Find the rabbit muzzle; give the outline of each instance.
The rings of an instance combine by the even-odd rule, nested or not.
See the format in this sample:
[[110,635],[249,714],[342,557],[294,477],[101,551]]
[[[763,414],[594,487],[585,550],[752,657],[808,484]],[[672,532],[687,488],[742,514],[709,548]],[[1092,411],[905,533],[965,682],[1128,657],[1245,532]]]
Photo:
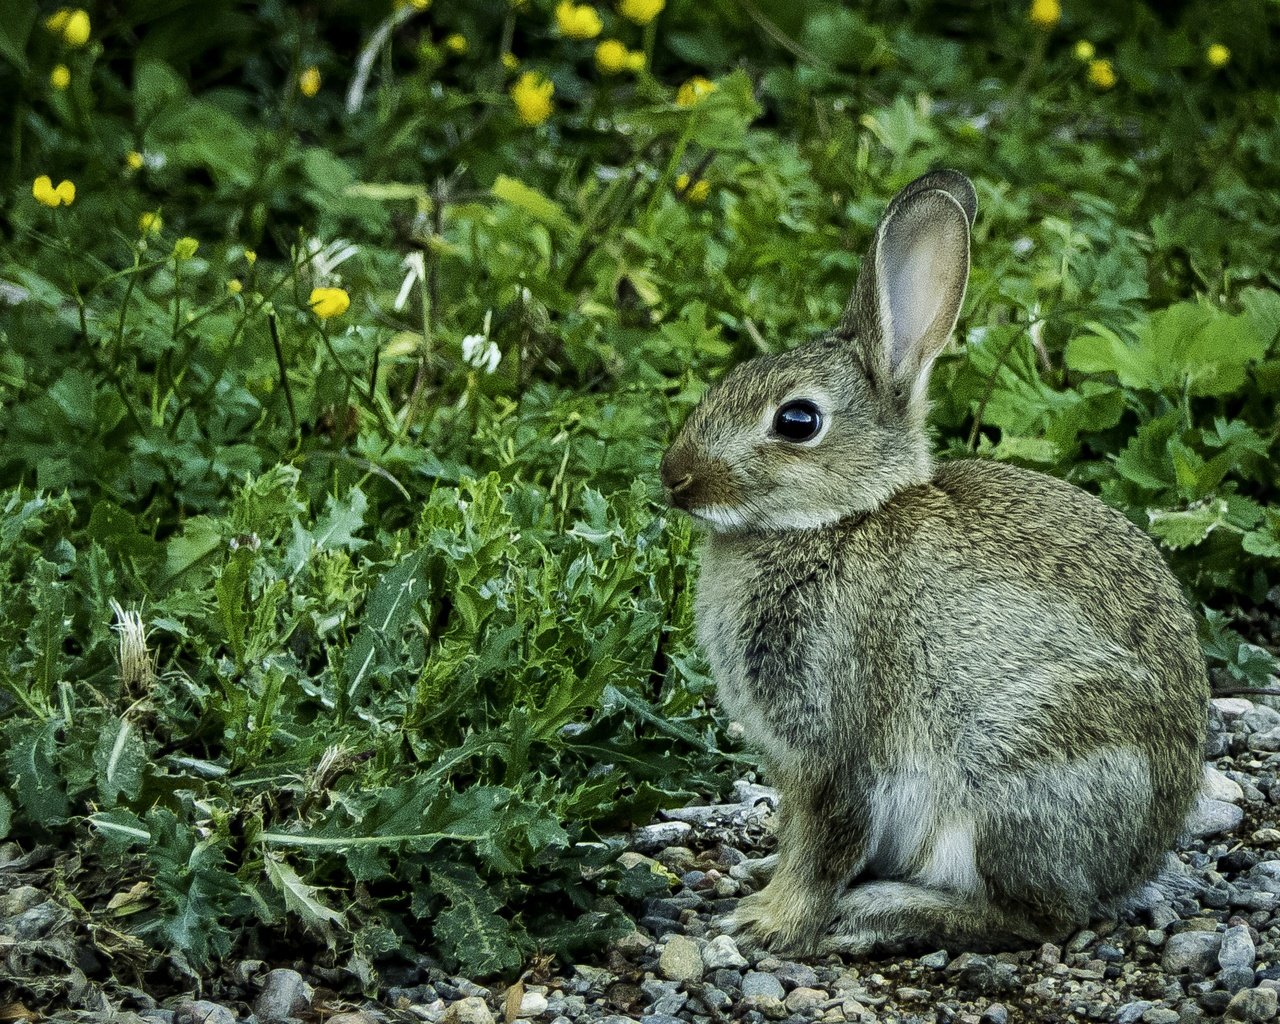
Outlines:
[[736,490],[729,466],[721,460],[702,456],[684,446],[674,446],[665,454],[660,467],[660,475],[667,501],[672,507],[694,514],[708,506],[731,505],[736,502]]

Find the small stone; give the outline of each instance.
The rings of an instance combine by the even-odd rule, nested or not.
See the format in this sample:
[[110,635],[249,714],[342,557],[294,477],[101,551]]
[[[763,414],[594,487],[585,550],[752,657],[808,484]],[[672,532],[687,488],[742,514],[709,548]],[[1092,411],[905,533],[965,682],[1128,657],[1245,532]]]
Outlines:
[[1215,932],[1195,931],[1187,931],[1169,937],[1165,943],[1162,959],[1162,966],[1167,973],[1174,974],[1188,972],[1203,974],[1208,973],[1216,962],[1222,943],[1222,936]]
[[1003,1004],[997,1003],[993,1003],[984,1010],[980,1018],[980,1024],[1007,1024],[1009,1017],[1009,1011]]
[[817,987],[819,979],[816,972],[808,965],[790,961],[780,961],[771,971],[787,988],[800,987]]
[[926,1001],[931,998],[931,994],[928,990],[910,987],[898,987],[895,992],[895,996],[900,1000],[911,1001]]
[[747,999],[748,1012],[743,1018],[744,1022],[750,1022],[752,1010],[757,1011],[766,1018],[772,1020],[781,1020],[787,1016],[787,1010],[783,1000],[772,996],[754,996]]
[[1255,831],[1251,837],[1254,844],[1268,846],[1273,846],[1280,843],[1280,829],[1267,827]]
[[1098,938],[1097,933],[1088,929],[1084,929],[1077,933],[1070,941],[1066,947],[1067,953],[1078,953],[1084,950]]
[[1248,748],[1252,751],[1274,752],[1280,750],[1280,725],[1250,735],[1248,739]]
[[950,960],[950,954],[945,950],[940,950],[927,954],[919,958],[919,963],[923,966],[932,969],[940,969],[944,968]]
[[1115,1024],[1136,1024],[1153,1005],[1150,1001],[1143,1000],[1127,1004],[1119,1009],[1114,1018]]
[[647,825],[635,830],[630,837],[630,847],[645,854],[664,850],[684,840],[692,832],[692,826],[685,822],[671,821]]
[[802,1014],[809,1010],[814,1010],[830,998],[829,993],[820,989],[805,987],[797,987],[786,996],[785,1005],[788,1010],[793,1013]]
[[1249,1024],[1263,1024],[1270,1021],[1276,1016],[1278,1007],[1277,992],[1273,989],[1261,987],[1239,991],[1228,1003],[1224,1016],[1226,1020],[1249,1022]]
[[710,940],[702,952],[703,961],[707,969],[742,968],[747,966],[747,961],[741,954],[733,938],[727,935],[722,935]]
[[1233,720],[1242,716],[1255,707],[1254,702],[1240,697],[1218,697],[1210,701],[1212,707],[1224,720]]
[[743,997],[748,999],[753,998],[769,997],[782,1001],[785,996],[785,990],[781,981],[774,975],[757,971],[747,971],[740,986]]
[[517,1016],[523,1018],[539,1016],[547,1010],[548,1006],[547,997],[541,993],[529,991],[524,994],[521,1000]]
[[290,969],[276,969],[269,972],[264,978],[261,991],[253,1005],[254,1011],[261,1021],[270,1021],[300,1016],[310,1009],[314,991],[298,972]]
[[947,972],[955,975],[957,987],[992,994],[1012,991],[1019,984],[1016,966],[987,955],[968,952],[961,954],[948,965]]
[[216,1003],[204,1000],[182,1002],[177,1008],[174,1014],[175,1024],[236,1024],[237,1018],[235,1013],[228,1008]]
[[494,1024],[494,1016],[485,1000],[477,996],[468,996],[454,1002],[447,1007],[441,1019],[441,1024]]
[[370,1014],[360,1010],[340,1013],[326,1019],[326,1024],[377,1024],[377,1018]]
[[1280,712],[1268,706],[1261,704],[1256,704],[1240,716],[1240,721],[1248,732],[1261,732],[1280,726]]
[[1061,950],[1058,946],[1051,943],[1044,943],[1038,951],[1037,958],[1043,965],[1052,967],[1058,965],[1061,961]]
[[1185,822],[1185,830],[1194,838],[1207,838],[1231,831],[1238,827],[1244,816],[1243,810],[1236,805],[1202,795]]
[[1144,1012],[1141,1018],[1143,1024],[1178,1024],[1181,1016],[1177,1011],[1163,1007],[1152,1007]]
[[690,939],[681,935],[670,935],[659,958],[659,969],[663,976],[669,979],[682,982],[698,981],[702,976],[704,967],[702,957],[697,945]]
[[1202,792],[1209,798],[1232,803],[1236,803],[1243,799],[1244,793],[1239,784],[1212,765],[1206,764],[1204,770],[1204,778]]

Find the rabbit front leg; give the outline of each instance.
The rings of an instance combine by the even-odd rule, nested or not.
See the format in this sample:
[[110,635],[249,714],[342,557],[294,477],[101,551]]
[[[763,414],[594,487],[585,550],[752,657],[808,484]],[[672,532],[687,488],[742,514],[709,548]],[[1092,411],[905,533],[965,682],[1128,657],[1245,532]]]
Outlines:
[[850,790],[848,778],[815,777],[811,774],[797,773],[796,783],[789,785],[780,779],[782,821],[779,827],[777,860],[772,879],[760,892],[743,898],[736,909],[720,923],[723,930],[771,949],[797,955],[817,950],[837,910],[838,898],[866,862],[866,809]]

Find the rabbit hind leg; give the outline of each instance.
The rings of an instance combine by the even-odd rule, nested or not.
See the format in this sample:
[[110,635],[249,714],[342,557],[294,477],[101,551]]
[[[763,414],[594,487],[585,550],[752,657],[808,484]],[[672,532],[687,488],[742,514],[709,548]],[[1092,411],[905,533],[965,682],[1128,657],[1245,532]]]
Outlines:
[[856,885],[840,899],[836,920],[822,942],[822,951],[861,955],[876,947],[894,949],[915,944],[928,944],[972,948],[1007,945],[1018,929],[999,908],[989,902],[984,894],[958,891],[914,882],[879,880]]

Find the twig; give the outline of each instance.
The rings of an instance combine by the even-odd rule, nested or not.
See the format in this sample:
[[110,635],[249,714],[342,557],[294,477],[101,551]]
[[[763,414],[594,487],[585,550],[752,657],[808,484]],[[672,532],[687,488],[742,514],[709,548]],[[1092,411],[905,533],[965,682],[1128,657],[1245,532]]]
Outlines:
[[276,358],[281,384],[286,400],[292,428],[295,435],[299,434],[299,425],[289,379],[278,329],[276,314],[272,311],[268,316],[269,330]]

